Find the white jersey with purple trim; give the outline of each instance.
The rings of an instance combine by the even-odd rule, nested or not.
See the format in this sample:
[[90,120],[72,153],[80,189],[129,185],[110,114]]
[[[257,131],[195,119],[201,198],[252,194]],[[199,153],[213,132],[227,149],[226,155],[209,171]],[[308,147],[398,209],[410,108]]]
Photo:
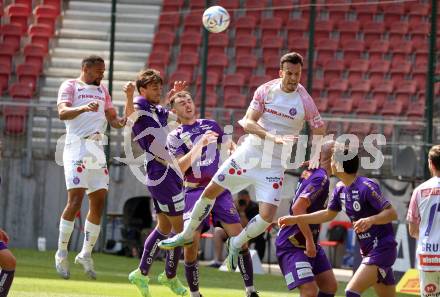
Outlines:
[[91,135],[95,133],[104,133],[107,125],[105,111],[113,107],[110,95],[106,87],[102,84],[99,86],[86,84],[78,79],[71,79],[62,83],[59,90],[57,104],[64,103],[70,103],[72,107],[76,107],[88,104],[95,101],[99,104],[98,112],[86,112],[79,115],[73,119],[64,121],[66,126],[66,143],[70,143],[74,141]]
[[[260,86],[256,91],[249,107],[262,113],[258,123],[262,127],[269,132],[278,135],[283,135],[298,136],[306,120],[312,128],[318,128],[324,125],[318,110],[312,98],[301,84],[299,84],[296,91],[289,93],[284,92],[281,88],[281,79],[275,79]],[[274,149],[263,148],[263,142],[258,136],[250,134],[242,144],[244,146],[248,146],[250,151],[254,150],[261,155],[270,154],[271,159],[279,164],[283,150],[283,145],[274,144]]]
[[419,269],[423,271],[440,271],[440,186],[440,177],[432,177],[432,178],[421,184],[414,191],[410,203],[407,216],[407,221],[415,224],[419,224],[419,236],[416,253],[417,253]]

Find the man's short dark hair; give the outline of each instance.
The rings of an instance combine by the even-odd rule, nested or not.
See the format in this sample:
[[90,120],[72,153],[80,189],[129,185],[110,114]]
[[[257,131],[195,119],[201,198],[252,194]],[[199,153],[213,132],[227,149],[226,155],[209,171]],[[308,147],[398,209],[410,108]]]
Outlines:
[[432,164],[435,168],[436,170],[440,170],[440,145],[434,145],[430,150],[428,156],[429,160],[431,160]]
[[[359,166],[359,157],[357,153],[355,153],[347,148],[346,147],[343,151],[341,150],[336,150],[335,153],[334,157],[336,162],[341,162],[342,160],[342,166],[345,173],[350,174],[355,174],[358,172]],[[348,156],[349,160],[346,160]]]
[[163,84],[163,80],[161,76],[159,71],[152,69],[143,69],[138,75],[136,81],[136,87],[139,93],[141,87],[147,87],[149,84],[154,83],[158,83],[162,85]]
[[184,97],[188,95],[191,97],[191,94],[187,91],[179,91],[172,95],[170,99],[169,100],[170,106],[173,107],[176,99],[180,97]]
[[95,55],[89,55],[91,56],[84,57],[82,61],[82,67],[86,67],[88,68],[93,66],[99,64],[105,63],[103,59],[99,56]]
[[295,52],[291,52],[282,56],[280,60],[280,69],[282,69],[285,62],[288,62],[294,64],[301,64],[299,65],[303,66],[303,58],[299,53]]
[[249,192],[247,190],[243,190],[241,191],[237,194],[241,196],[242,195],[246,196],[245,195],[249,196]]

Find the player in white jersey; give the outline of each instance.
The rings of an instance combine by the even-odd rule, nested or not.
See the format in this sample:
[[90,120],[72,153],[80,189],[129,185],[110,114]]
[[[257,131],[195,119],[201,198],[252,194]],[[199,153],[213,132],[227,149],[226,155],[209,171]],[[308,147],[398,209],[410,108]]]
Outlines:
[[299,83],[303,64],[303,57],[297,53],[293,52],[283,56],[280,61],[280,78],[268,82],[260,86],[256,91],[245,116],[240,122],[246,132],[250,134],[231,156],[224,162],[202,194],[193,209],[189,223],[185,225],[184,231],[172,238],[163,241],[158,245],[166,250],[190,242],[194,232],[203,220],[210,212],[218,196],[226,189],[236,193],[250,185],[254,185],[256,192],[256,198],[259,203],[259,214],[253,218],[239,235],[228,240],[228,270],[236,270],[239,249],[249,240],[256,237],[265,231],[267,227],[271,225],[279,204],[286,162],[290,157],[292,142],[299,134],[306,120],[311,125],[313,135],[323,135],[325,131],[323,122],[314,102],[303,86]]
[[421,296],[425,297],[432,296],[440,296],[440,231],[440,213],[440,145],[436,145],[431,148],[428,155],[428,162],[430,171],[433,177],[420,185],[415,189],[412,195],[407,216],[407,220],[409,224],[409,232],[411,236],[417,239],[417,247],[416,251],[418,262]]
[[95,279],[96,275],[91,254],[100,232],[100,222],[108,188],[109,178],[103,145],[106,145],[105,131],[108,123],[114,128],[121,128],[125,126],[126,120],[117,116],[108,91],[105,86],[101,84],[105,69],[105,63],[101,57],[93,55],[83,59],[80,78],[64,81],[59,90],[57,103],[59,118],[65,122],[66,128],[66,135],[63,156],[64,170],[68,195],[67,204],[61,216],[59,228],[58,250],[55,255],[56,270],[61,277],[66,279],[70,277],[67,246],[74,228],[74,220],[81,207],[82,202],[85,192],[89,198],[89,210],[85,224],[84,231],[85,235],[82,249],[75,259],[75,263],[82,264],[86,273],[90,278]]

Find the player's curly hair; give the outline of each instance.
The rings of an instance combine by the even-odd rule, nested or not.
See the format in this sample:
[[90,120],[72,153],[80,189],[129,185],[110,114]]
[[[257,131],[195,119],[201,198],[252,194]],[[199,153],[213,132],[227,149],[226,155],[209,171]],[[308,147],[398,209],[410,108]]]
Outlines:
[[291,52],[282,56],[280,60],[280,69],[282,69],[284,63],[289,62],[293,64],[301,64],[302,67],[303,65],[303,58],[299,53],[295,52]]
[[440,145],[436,145],[432,147],[429,152],[428,157],[431,161],[434,166],[436,170],[440,170]]
[[136,87],[139,93],[141,87],[147,87],[149,84],[154,83],[163,84],[163,80],[160,74],[160,72],[154,69],[145,69],[141,71],[140,71],[138,75],[137,76],[136,83]]

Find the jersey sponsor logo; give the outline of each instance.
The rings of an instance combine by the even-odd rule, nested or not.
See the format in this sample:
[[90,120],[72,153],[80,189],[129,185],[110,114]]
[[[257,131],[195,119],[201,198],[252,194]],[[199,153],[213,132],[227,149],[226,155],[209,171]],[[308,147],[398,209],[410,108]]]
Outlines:
[[355,211],[359,212],[361,210],[361,206],[359,202],[358,201],[354,201],[353,203],[353,207]]
[[439,244],[437,243],[423,243],[422,241],[422,251],[425,252],[439,252]]
[[358,237],[359,237],[360,240],[364,239],[371,238],[371,234],[368,232],[364,232],[366,233],[359,233]]
[[382,277],[382,278],[386,278],[387,273],[386,272],[384,269],[379,267],[378,270],[378,271]]
[[428,188],[430,189],[425,189],[421,190],[421,195],[423,198],[436,195],[440,195],[440,188]]
[[309,277],[314,277],[314,275],[311,269],[312,268],[301,268],[303,269],[298,269],[297,272],[298,278],[301,279]]
[[302,261],[298,261],[300,262],[296,262],[295,265],[296,269],[305,268],[310,268],[312,267],[310,263],[308,262]]
[[265,177],[266,181],[270,183],[277,183],[282,179],[279,177]]
[[293,120],[296,118],[290,115],[280,112],[273,109],[267,108],[265,108],[265,112],[267,112],[276,116],[277,116]]
[[440,266],[440,255],[419,255],[419,262],[421,266]]
[[286,284],[289,285],[293,283],[294,283],[295,280],[294,279],[292,272],[290,272],[284,276],[285,278]]
[[208,166],[214,162],[214,160],[210,158],[203,160],[197,162],[197,166],[201,167],[202,166]]

